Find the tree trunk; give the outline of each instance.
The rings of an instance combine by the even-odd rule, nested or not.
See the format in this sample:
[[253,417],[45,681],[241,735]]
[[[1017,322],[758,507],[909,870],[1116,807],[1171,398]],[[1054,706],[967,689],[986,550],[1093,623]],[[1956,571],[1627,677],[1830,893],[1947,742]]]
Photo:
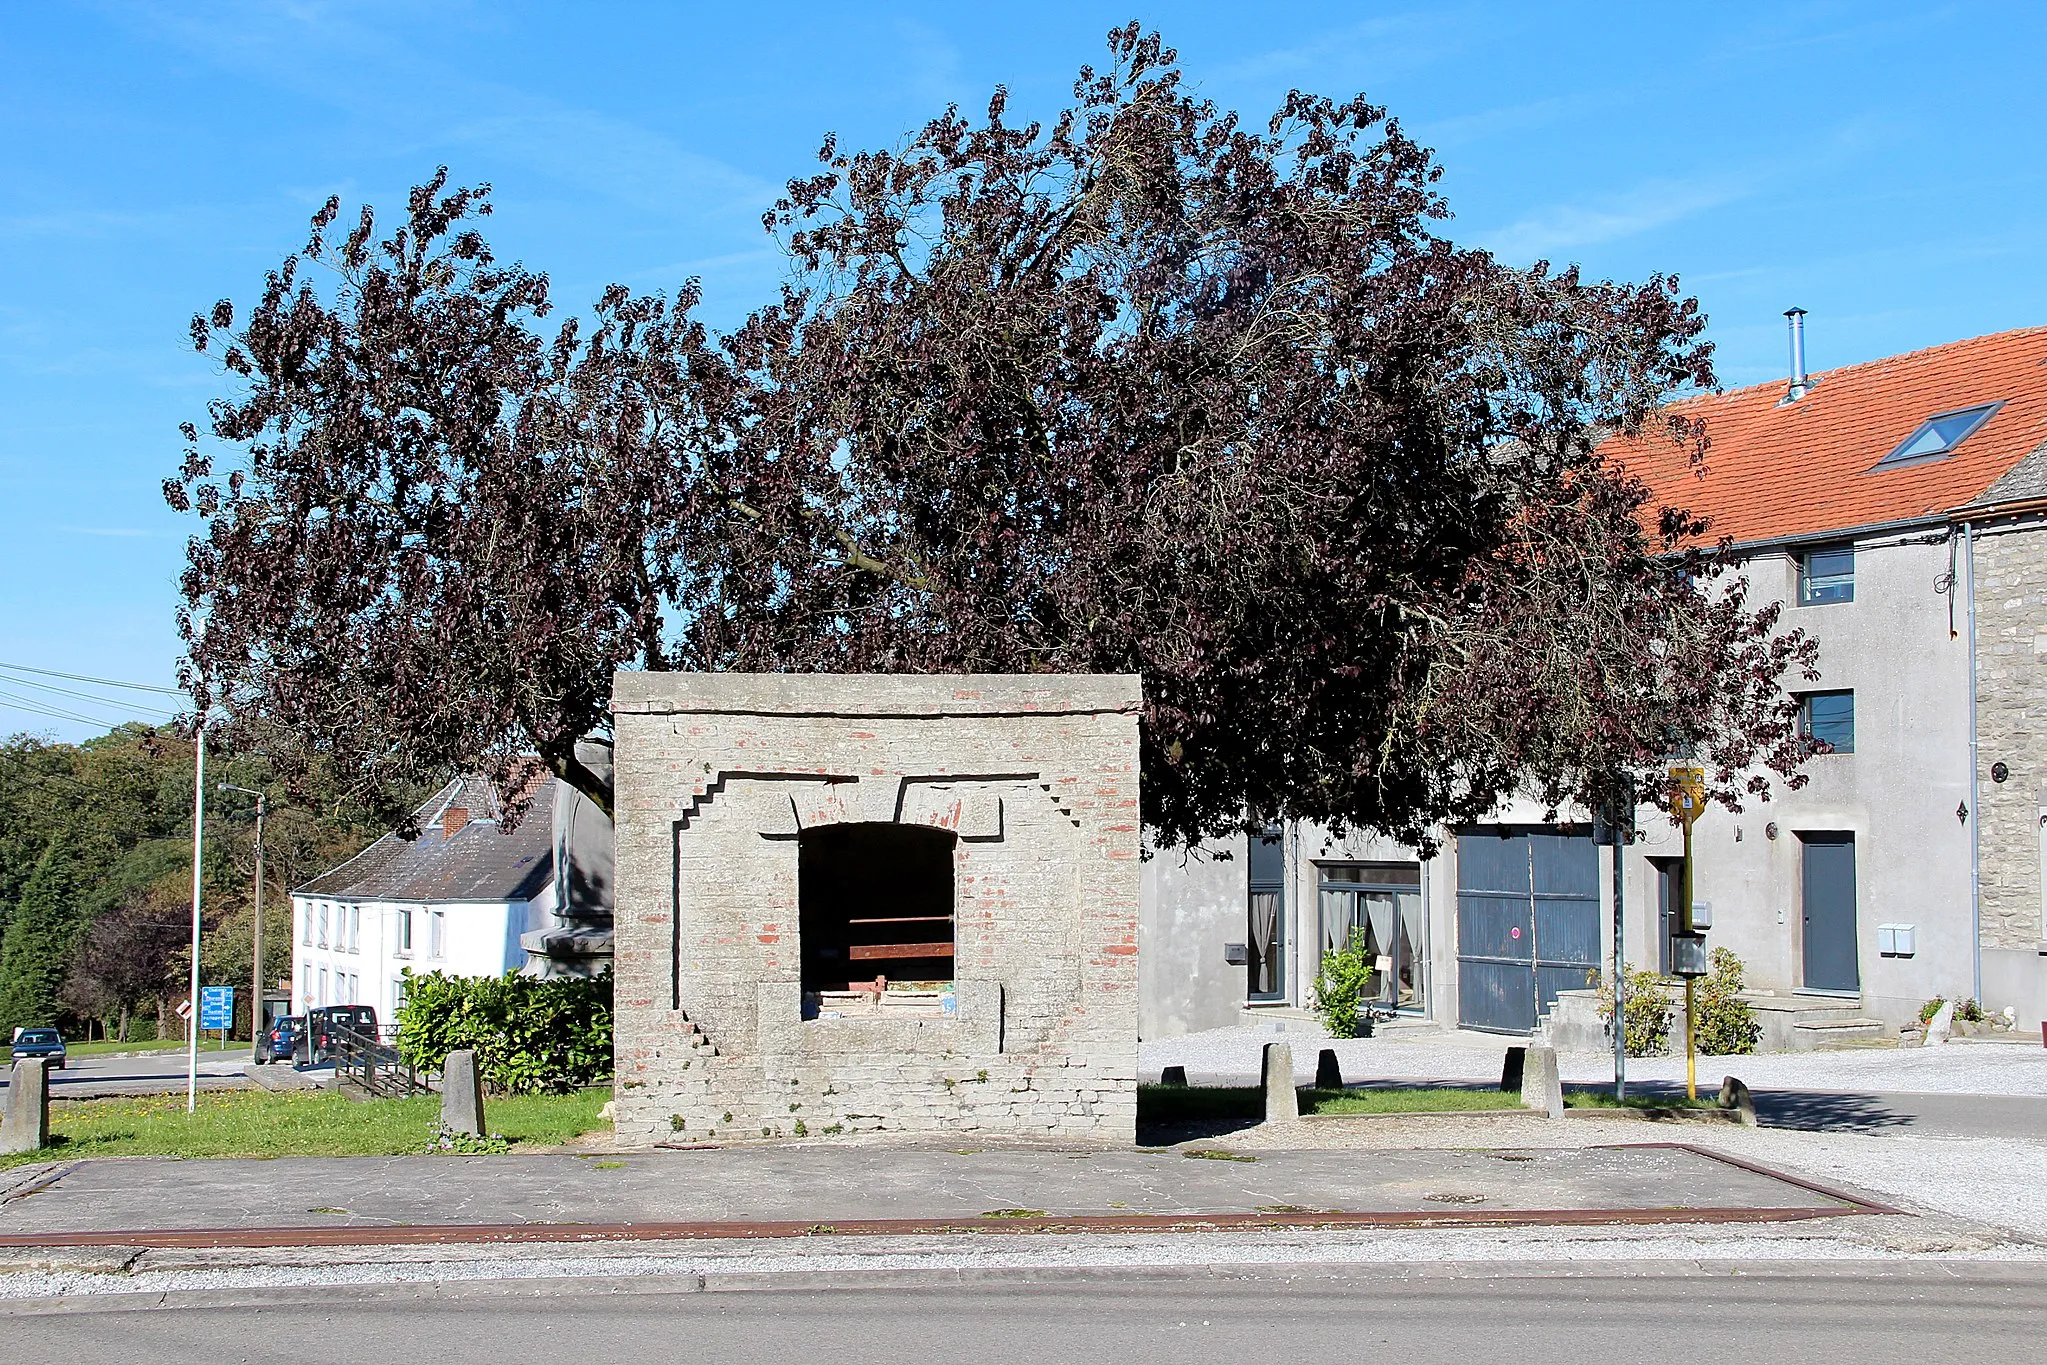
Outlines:
[[125,1002],[121,1007],[118,1020],[118,1041],[124,1043],[129,1041],[131,1010]]

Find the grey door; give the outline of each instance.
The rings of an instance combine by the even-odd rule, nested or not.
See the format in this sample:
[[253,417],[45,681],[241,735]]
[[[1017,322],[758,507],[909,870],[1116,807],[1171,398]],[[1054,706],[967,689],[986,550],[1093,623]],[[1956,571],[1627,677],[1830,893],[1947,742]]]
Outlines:
[[1853,833],[1801,833],[1803,864],[1802,889],[1803,911],[1803,983],[1808,990],[1859,991],[1856,897],[1856,863]]
[[1497,1032],[1527,1034],[1560,990],[1582,988],[1597,975],[1600,959],[1597,853],[1591,838],[1542,830],[1480,829],[1458,835],[1458,923],[1459,1021],[1462,1026]]

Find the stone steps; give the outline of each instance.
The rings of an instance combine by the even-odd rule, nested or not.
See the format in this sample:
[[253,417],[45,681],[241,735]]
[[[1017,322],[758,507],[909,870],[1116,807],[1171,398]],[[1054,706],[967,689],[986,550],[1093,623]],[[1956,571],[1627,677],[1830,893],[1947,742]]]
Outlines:
[[1831,1050],[1878,1045],[1888,1041],[1894,1046],[1894,1040],[1885,1040],[1885,1026],[1881,1020],[1859,1017],[1845,1017],[1816,1022],[1796,1024],[1792,1031],[1795,1050]]

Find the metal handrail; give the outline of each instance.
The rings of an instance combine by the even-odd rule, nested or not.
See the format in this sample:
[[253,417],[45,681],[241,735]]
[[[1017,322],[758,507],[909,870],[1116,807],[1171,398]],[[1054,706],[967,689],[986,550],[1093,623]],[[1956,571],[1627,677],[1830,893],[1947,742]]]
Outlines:
[[353,1084],[368,1094],[383,1097],[400,1097],[432,1091],[440,1074],[438,1069],[419,1067],[408,1061],[396,1047],[380,1038],[343,1027],[335,1027],[328,1030],[328,1056],[333,1060],[337,1080]]

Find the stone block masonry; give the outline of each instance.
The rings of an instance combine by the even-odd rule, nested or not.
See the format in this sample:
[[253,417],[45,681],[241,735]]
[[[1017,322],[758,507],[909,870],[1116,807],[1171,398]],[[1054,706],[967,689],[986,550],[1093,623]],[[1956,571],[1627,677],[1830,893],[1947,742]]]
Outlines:
[[[1975,545],[1979,825],[1982,947],[2032,954],[2047,936],[2047,897],[2043,897],[2041,809],[2047,806],[2047,528],[2036,521],[2007,527],[1991,525],[1979,530]],[[2000,764],[2004,781],[1996,781]]]
[[[626,1145],[883,1131],[1008,1133],[1129,1143],[1135,1139],[1139,839],[1138,680],[1133,677],[657,674],[616,676],[616,1135]],[[872,845],[908,855],[931,849],[937,876],[910,881],[891,865],[835,865],[829,888],[887,922],[878,944],[858,937],[872,917],[823,924],[816,858],[847,843],[823,834],[895,833]],[[952,976],[922,1010],[836,1010],[832,991],[881,975],[911,956],[921,977]],[[882,903],[905,886],[934,901],[907,908]]]

